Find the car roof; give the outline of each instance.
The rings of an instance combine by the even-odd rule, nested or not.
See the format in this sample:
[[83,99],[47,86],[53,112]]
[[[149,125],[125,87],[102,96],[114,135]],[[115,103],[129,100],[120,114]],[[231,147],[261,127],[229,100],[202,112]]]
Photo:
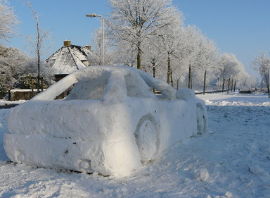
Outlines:
[[[80,81],[86,81],[90,79],[96,79],[102,76],[110,79],[110,83],[109,87],[113,85],[116,86],[116,82],[118,82],[120,87],[118,88],[124,90],[123,84],[122,86],[123,81],[122,77],[126,76],[131,74],[137,81],[142,80],[149,86],[160,91],[163,96],[169,99],[175,99],[176,95],[176,90],[169,85],[165,82],[158,79],[154,78],[149,74],[143,71],[139,70],[135,68],[124,66],[91,66],[73,73],[67,76],[50,87],[44,92],[40,93],[31,100],[53,100],[59,95],[69,88],[71,86],[76,83]],[[122,79],[122,84],[120,80],[120,79]]]

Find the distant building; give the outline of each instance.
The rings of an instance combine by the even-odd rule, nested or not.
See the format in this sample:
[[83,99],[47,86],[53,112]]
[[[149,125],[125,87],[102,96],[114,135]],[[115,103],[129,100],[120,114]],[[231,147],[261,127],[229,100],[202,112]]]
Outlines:
[[[92,51],[91,50],[91,46],[83,46],[85,47],[75,45],[71,45],[71,41],[67,40],[65,41],[64,42],[64,46],[62,47],[48,58],[46,61],[52,68],[53,69],[56,80],[58,80],[69,74],[70,74],[78,70],[86,67],[92,65],[94,65],[97,59],[97,55]],[[93,58],[93,61],[89,62],[89,58]]]

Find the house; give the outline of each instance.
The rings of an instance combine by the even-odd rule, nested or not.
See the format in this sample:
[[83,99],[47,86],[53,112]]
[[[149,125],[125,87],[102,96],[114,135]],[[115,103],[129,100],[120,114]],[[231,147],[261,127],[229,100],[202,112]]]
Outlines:
[[[84,68],[88,66],[97,64],[95,60],[98,60],[97,55],[91,50],[91,46],[88,45],[83,47],[81,46],[73,45],[72,46],[71,41],[67,40],[64,41],[64,46],[62,47],[48,58],[46,61],[53,70],[55,77],[56,82],[65,76],[74,72],[80,69]],[[89,59],[91,59],[91,62],[89,62]]]

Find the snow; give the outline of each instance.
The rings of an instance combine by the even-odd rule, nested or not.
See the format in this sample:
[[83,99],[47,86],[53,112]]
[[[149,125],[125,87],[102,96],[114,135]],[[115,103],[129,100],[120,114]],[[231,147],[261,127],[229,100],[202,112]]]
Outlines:
[[[154,159],[156,155],[162,152],[171,146],[192,136],[207,130],[207,115],[205,106],[203,101],[196,98],[193,90],[185,89],[177,91],[165,82],[155,79],[150,75],[135,68],[120,66],[92,66],[69,75],[29,101],[13,109],[8,116],[7,122],[9,133],[4,135],[4,146],[6,153],[11,161],[34,166],[59,169],[67,169],[89,173],[96,171],[104,175],[112,175],[121,177],[130,175],[135,170],[139,169],[142,163]],[[74,86],[65,100],[52,100],[71,86]],[[163,100],[159,100],[148,85],[159,89],[163,96]]]
[[0,100],[0,106],[14,105],[21,104],[27,101],[24,100],[14,101]]
[[[53,169],[38,168],[9,162],[3,147],[3,134],[8,132],[5,119],[11,110],[0,109],[0,121],[1,125],[0,132],[0,197],[173,197],[228,198],[243,197],[247,198],[260,197],[269,197],[270,189],[270,149],[269,138],[270,100],[264,95],[242,95],[236,94],[218,94],[196,95],[204,100],[207,106],[209,121],[209,128],[208,132],[177,144],[162,153],[154,160],[147,163],[127,177],[119,178],[114,176],[104,177],[96,172],[92,174],[78,173],[70,171],[61,171]],[[82,166],[88,166],[83,161]]]

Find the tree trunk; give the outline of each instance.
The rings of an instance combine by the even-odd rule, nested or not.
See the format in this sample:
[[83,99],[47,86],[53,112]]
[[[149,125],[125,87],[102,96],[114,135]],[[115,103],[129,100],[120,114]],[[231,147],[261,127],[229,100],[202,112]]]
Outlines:
[[270,98],[270,93],[269,80],[269,76],[268,78],[266,72],[265,74],[265,78],[267,86],[268,92],[268,98]]
[[[153,72],[153,76],[155,79],[156,70],[155,66],[155,62],[152,62]],[[155,89],[153,87],[153,91],[155,94]]]
[[153,72],[153,76],[155,79],[156,71],[155,62],[152,62]]
[[268,98],[270,98],[270,93],[269,82],[267,86],[268,90]]
[[234,84],[234,93],[236,89],[236,81]]
[[172,73],[172,69],[170,72],[171,77],[170,75],[171,81],[171,85],[173,88],[173,82]]
[[142,50],[141,52],[140,43],[138,47],[137,61],[137,69],[140,69],[141,71],[141,56]]
[[42,76],[41,79],[41,90],[43,93],[44,80]]
[[31,79],[31,90],[32,90],[31,94],[31,98],[35,97],[34,96],[34,80],[32,76]]
[[228,83],[228,87],[227,94],[229,94],[230,88],[230,79],[229,77]]
[[233,87],[234,83],[233,84],[233,80],[232,78],[231,87],[231,93],[233,91]]
[[38,78],[37,76],[38,80],[37,91],[38,94],[40,91],[40,55],[38,51]]
[[36,23],[37,31],[37,50],[38,66],[38,80],[37,93],[41,92],[40,91],[40,44],[41,46],[40,39],[40,31],[39,27],[38,16],[36,16],[37,25]]
[[192,89],[191,88],[191,65],[189,63],[189,75],[188,88]]
[[168,61],[167,59],[168,63],[167,78],[167,83],[170,84],[170,71],[171,73],[170,64],[170,55],[168,52]]
[[205,69],[204,78],[204,83],[203,94],[205,94],[206,88],[206,71]]
[[222,94],[224,92],[225,80],[223,77],[222,91]]

